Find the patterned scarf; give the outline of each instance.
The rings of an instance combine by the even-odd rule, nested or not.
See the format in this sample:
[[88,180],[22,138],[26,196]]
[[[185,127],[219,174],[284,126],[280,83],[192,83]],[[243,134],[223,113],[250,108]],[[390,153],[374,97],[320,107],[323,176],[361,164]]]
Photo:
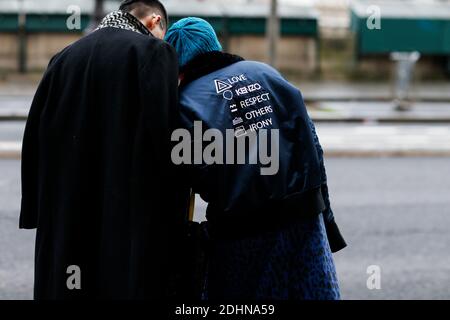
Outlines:
[[150,31],[136,18],[130,13],[118,10],[110,13],[103,19],[99,25],[96,30],[102,29],[103,28],[110,27],[128,30],[132,31],[146,35],[151,35]]

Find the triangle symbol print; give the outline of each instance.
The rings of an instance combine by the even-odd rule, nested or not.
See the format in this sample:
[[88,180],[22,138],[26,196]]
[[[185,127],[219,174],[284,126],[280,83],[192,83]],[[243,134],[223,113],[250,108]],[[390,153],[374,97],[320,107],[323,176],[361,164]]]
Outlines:
[[217,94],[219,94],[223,92],[232,88],[232,85],[229,84],[223,81],[219,80],[214,80]]

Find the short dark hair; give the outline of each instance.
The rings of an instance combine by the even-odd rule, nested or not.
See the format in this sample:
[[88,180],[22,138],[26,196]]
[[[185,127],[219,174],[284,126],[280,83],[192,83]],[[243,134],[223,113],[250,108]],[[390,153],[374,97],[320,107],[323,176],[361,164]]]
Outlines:
[[165,29],[167,29],[169,21],[167,12],[165,7],[160,1],[156,0],[125,0],[120,4],[119,10],[126,12],[130,12],[134,10],[136,14],[137,18],[142,18],[148,15],[148,8],[155,10],[161,15],[164,21]]

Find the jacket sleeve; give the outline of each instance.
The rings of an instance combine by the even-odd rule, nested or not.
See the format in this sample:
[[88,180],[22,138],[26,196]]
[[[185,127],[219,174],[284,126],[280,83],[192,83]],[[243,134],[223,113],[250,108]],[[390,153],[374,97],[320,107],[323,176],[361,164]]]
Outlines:
[[332,252],[336,252],[346,247],[347,245],[336,223],[334,218],[334,214],[331,207],[328,189],[326,171],[324,161],[324,153],[317,134],[313,121],[312,122],[311,118],[308,119],[314,139],[314,143],[319,157],[320,164],[321,178],[322,184],[321,189],[326,208],[323,213],[327,235]]
[[39,85],[32,102],[28,116],[22,144],[21,163],[21,186],[22,190],[21,205],[19,224],[19,229],[32,229],[37,228],[39,211],[39,142],[40,120],[42,111],[47,102],[51,89],[50,85],[51,71],[52,66],[59,54],[56,54],[50,61],[47,69]]
[[39,148],[38,135],[39,137],[39,122],[41,106],[44,102],[43,100],[46,93],[44,88],[40,86],[36,93],[28,116],[22,144],[22,151],[21,155],[22,159],[21,166],[21,186],[22,190],[21,209],[19,223],[19,228],[24,229],[32,229],[37,228],[38,214],[38,188]]

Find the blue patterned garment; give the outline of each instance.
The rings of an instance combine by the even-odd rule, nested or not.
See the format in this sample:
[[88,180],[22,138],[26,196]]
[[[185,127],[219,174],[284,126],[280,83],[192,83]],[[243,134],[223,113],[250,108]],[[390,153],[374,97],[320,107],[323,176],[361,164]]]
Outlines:
[[256,237],[239,240],[223,240],[217,241],[212,245],[207,278],[205,288],[204,299],[215,300],[243,299],[256,300],[340,300],[340,292],[334,262],[327,238],[322,213],[316,219],[291,225],[280,231],[269,233]]

